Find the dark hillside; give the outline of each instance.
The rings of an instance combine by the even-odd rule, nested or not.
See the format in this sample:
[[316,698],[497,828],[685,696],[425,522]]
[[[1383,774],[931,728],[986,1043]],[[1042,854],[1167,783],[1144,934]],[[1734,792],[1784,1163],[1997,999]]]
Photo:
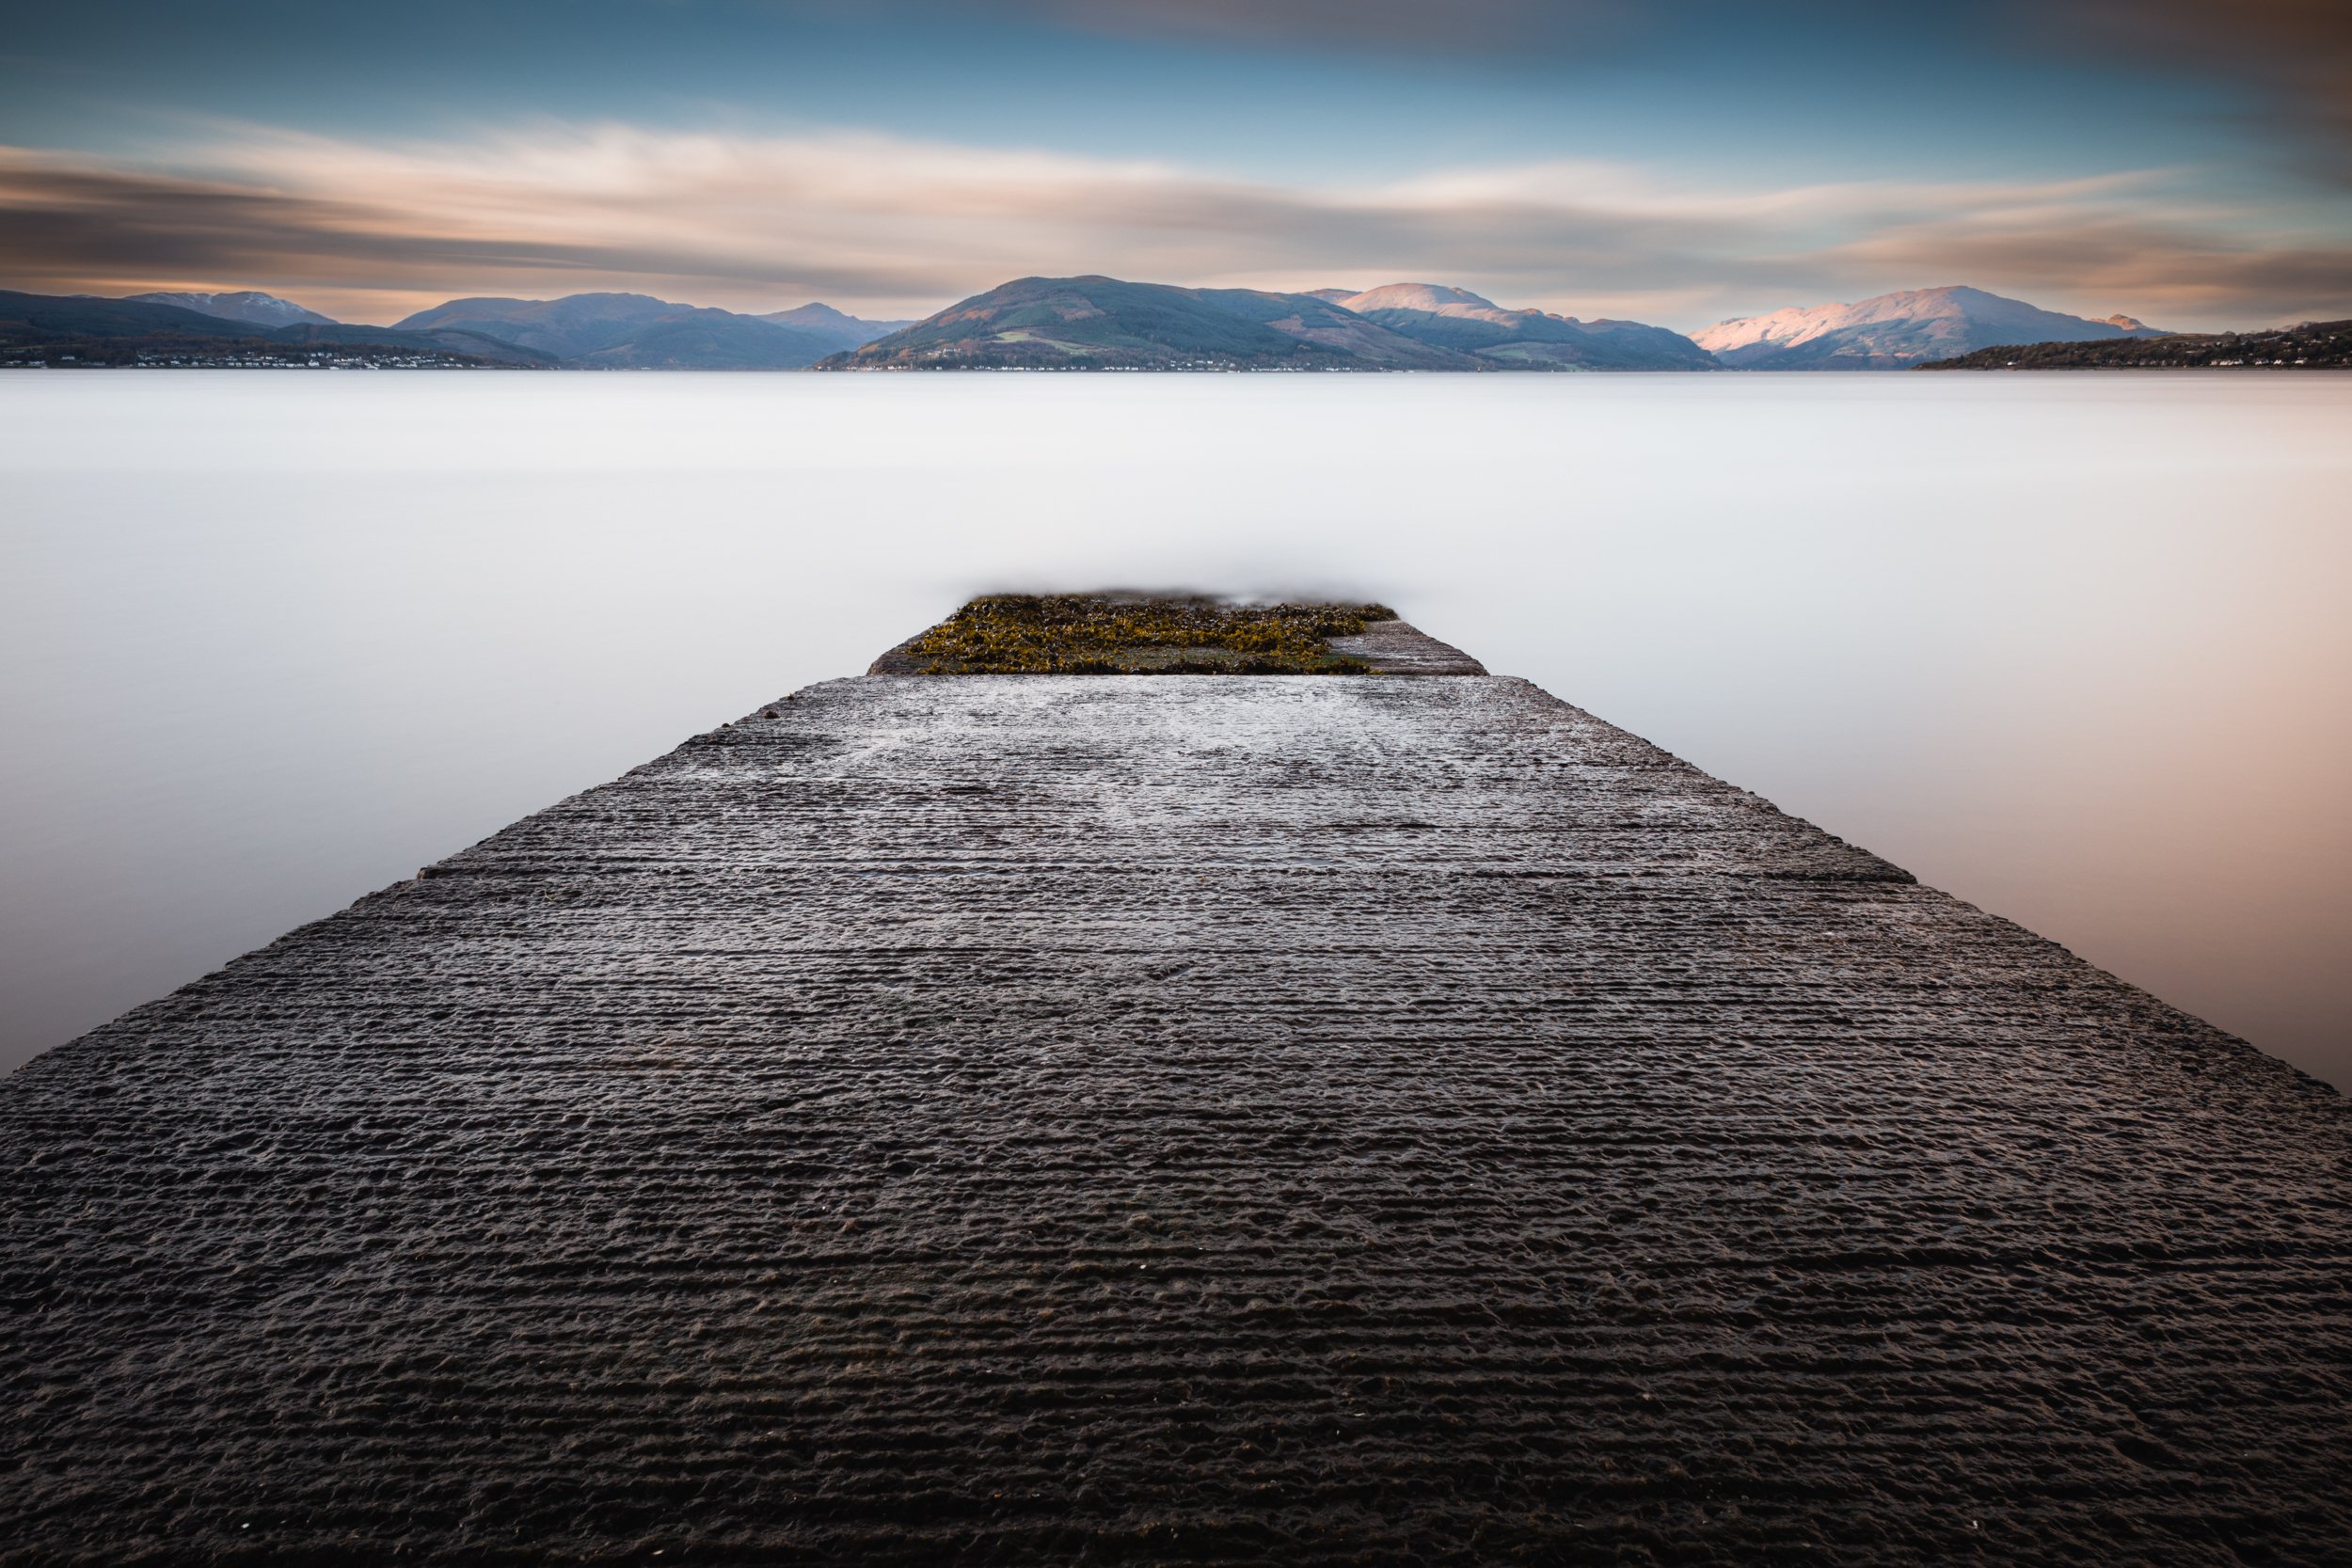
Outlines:
[[2209,335],[2178,334],[2158,338],[2046,342],[1989,348],[1915,367],[1931,370],[2265,369],[2339,369],[2352,367],[2352,320],[2305,324],[2270,331]]

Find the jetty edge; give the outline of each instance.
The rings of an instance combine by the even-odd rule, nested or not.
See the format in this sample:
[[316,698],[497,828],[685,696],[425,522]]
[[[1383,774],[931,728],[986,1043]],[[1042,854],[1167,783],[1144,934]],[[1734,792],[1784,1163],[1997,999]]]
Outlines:
[[2352,1535],[2352,1109],[2342,1096],[2042,941],[1518,679],[1333,673],[1307,675],[875,675],[818,683],[720,726],[36,1060],[0,1084],[0,1563],[1315,1561],[2328,1562]]

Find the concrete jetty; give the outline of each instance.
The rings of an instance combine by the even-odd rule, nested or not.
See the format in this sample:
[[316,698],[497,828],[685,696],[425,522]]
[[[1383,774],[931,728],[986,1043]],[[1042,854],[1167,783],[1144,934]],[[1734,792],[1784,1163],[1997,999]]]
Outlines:
[[[809,687],[536,816],[33,1062],[1,1085],[0,1562],[33,1563],[1643,1562],[2341,1564],[2352,1551],[2352,1108],[2342,1096],[1995,917],[1520,680],[1461,673],[1289,676],[866,675]],[[1357,651],[1377,671],[1478,669],[1402,623],[1367,623]]]

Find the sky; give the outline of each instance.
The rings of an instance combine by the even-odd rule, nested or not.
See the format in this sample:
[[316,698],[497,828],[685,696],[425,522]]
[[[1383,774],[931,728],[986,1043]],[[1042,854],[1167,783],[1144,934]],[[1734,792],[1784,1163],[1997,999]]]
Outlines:
[[1690,331],[1723,318],[1961,282],[2057,309],[2195,331],[2352,316],[2352,5],[2339,0],[1925,0],[1905,6],[1720,4],[1705,0],[608,0],[211,5],[33,0],[0,36],[0,286],[54,293],[260,288],[349,321],[388,322],[450,297],[627,291],[749,311],[822,301],[869,317],[918,316],[1017,276],[1090,273],[1191,285],[1292,290],[1433,280],[1571,315],[1630,317]]

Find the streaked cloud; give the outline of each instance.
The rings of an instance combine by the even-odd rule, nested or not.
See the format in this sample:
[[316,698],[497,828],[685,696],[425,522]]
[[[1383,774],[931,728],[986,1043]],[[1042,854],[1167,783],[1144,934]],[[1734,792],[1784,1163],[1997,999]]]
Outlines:
[[2069,182],[1856,182],[1763,188],[1705,186],[1636,166],[1572,161],[1469,167],[1353,188],[1239,180],[1164,162],[1114,160],[850,134],[762,138],[544,124],[461,143],[372,143],[246,130],[227,133],[165,165],[0,149],[0,273],[19,288],[114,293],[150,288],[265,287],[348,319],[388,320],[452,295],[627,290],[739,309],[770,309],[816,298],[870,313],[918,313],[1014,276],[1084,271],[1184,283],[1290,288],[1425,278],[1462,283],[1508,303],[1697,326],[1723,316],[1901,288],[1964,282],[2095,315],[2120,309],[2172,325],[2253,325],[2352,312],[2352,244],[2340,233],[2276,230],[2164,170]]
[[2352,7],[2344,0],[2062,0],[2029,11],[2045,34],[2065,38],[2074,47],[2157,62],[2182,74],[2233,77],[2255,88],[2255,116],[2299,134],[2318,150],[2312,166],[2326,179],[2352,185]]
[[1626,0],[1012,0],[1010,7],[1081,30],[1216,43],[1487,55],[1534,48],[1588,47],[1621,36],[1640,24],[1643,9]]
[[[1857,0],[1805,0],[1773,8],[1772,25],[1785,33],[1809,32],[1828,58],[1905,26],[1922,30],[1922,40],[1963,40],[2078,68],[2153,65],[2178,76],[2225,81],[2250,89],[2249,117],[2266,119],[2321,144],[2320,173],[2341,182],[2352,182],[2352,8],[2344,0],[1917,0],[1896,12]],[[1622,44],[1703,37],[1754,20],[1758,8],[1719,0],[994,0],[1000,8],[1047,19],[1074,30],[1241,48],[1375,51],[1403,59],[1476,57],[1491,63],[1605,55]]]

